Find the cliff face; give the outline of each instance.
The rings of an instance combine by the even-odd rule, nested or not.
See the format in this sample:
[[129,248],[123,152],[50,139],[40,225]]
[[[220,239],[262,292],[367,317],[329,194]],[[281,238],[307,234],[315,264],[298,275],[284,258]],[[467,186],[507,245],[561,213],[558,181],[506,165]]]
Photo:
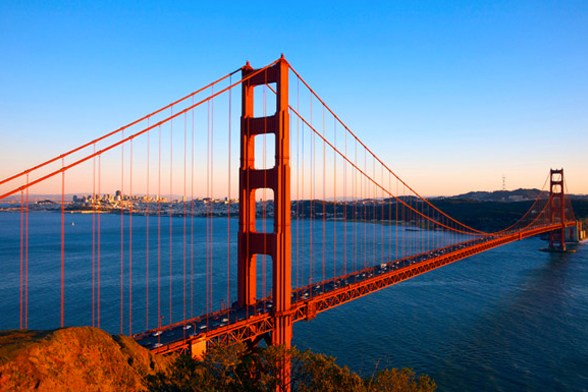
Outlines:
[[132,338],[124,336],[113,336],[97,328],[85,327],[73,327],[52,331],[14,331],[0,332],[0,391],[20,391],[27,390],[50,391],[130,391],[145,390],[144,380],[146,375],[165,370],[169,365],[171,358],[157,357],[136,343]]

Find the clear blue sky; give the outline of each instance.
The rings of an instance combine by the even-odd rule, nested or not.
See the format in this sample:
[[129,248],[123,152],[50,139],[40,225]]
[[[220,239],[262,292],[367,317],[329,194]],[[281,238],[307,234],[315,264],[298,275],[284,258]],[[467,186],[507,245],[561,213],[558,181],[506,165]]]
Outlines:
[[125,124],[250,61],[255,66],[262,66],[284,53],[291,64],[378,155],[419,192],[426,195],[449,195],[474,190],[500,190],[504,174],[507,188],[540,187],[550,168],[565,167],[569,192],[588,194],[588,1],[576,1],[371,1],[300,1],[296,2],[148,1],[49,1],[1,2],[0,7],[0,173],[1,179]]

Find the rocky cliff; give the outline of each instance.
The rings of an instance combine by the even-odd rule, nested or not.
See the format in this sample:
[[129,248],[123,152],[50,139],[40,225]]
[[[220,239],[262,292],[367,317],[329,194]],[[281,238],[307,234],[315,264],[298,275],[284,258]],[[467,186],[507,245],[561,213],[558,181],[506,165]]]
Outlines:
[[0,391],[22,391],[26,390],[49,391],[130,391],[145,390],[145,376],[166,369],[172,359],[154,355],[139,345],[131,337],[111,335],[97,328],[85,327],[73,327],[51,331],[8,331],[0,332]]

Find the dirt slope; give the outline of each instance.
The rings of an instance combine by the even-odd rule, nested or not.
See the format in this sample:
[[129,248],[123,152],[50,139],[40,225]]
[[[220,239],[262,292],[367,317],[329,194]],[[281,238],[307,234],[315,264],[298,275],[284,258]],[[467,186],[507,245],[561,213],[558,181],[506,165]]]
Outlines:
[[156,357],[147,350],[140,346],[131,338],[124,336],[113,336],[97,328],[85,327],[73,327],[51,331],[8,331],[0,332],[0,391],[24,391],[28,390],[47,391],[129,391],[145,390],[144,379],[146,375],[167,368],[172,358]]

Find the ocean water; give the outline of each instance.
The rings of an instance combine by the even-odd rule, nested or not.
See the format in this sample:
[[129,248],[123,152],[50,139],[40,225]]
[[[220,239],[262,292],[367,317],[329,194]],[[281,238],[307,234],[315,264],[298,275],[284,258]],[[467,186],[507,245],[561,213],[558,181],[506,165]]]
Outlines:
[[[294,345],[337,357],[338,363],[366,375],[386,367],[409,367],[433,376],[441,391],[523,391],[588,390],[588,244],[579,244],[575,253],[559,254],[540,252],[545,243],[534,238],[505,246],[450,265],[321,314],[315,320],[294,324]],[[231,219],[190,219],[162,217],[158,227],[156,217],[104,215],[100,216],[100,326],[113,333],[134,333],[158,326],[158,296],[161,322],[165,324],[221,307],[235,299],[236,279],[235,268],[237,220]],[[46,329],[59,327],[61,252],[61,215],[56,213],[39,212],[29,214],[29,305],[28,326],[32,329]],[[96,300],[92,311],[93,275],[97,276],[97,237],[92,235],[92,225],[97,226],[97,216],[67,213],[65,220],[65,325],[97,325]],[[358,250],[341,246],[346,233],[368,248],[380,249],[387,236],[373,225],[335,223],[339,246],[336,252],[323,252],[322,224],[309,221],[293,221],[293,229],[314,238],[315,244],[311,254],[307,241],[301,240],[293,258],[300,260],[293,271],[293,282],[301,285],[320,278],[325,258],[329,270],[351,270]],[[0,329],[19,328],[21,216],[17,213],[0,213]],[[269,260],[259,257],[258,296],[269,295],[271,276]],[[207,269],[212,271],[213,280],[205,284]],[[324,238],[325,243],[333,243],[329,229]],[[344,248],[348,253],[348,264],[342,265]],[[407,242],[414,233],[403,232]],[[207,238],[206,227],[213,229]],[[157,285],[158,268],[161,284]],[[133,224],[132,238],[129,228]]]
[[385,367],[409,367],[428,374],[436,381],[440,391],[588,391],[588,244],[579,245],[576,253],[556,254],[537,251],[545,245],[540,239],[527,239],[450,265],[322,314],[311,322],[295,324],[295,340],[298,347],[313,349],[336,357],[338,362],[366,375]]

